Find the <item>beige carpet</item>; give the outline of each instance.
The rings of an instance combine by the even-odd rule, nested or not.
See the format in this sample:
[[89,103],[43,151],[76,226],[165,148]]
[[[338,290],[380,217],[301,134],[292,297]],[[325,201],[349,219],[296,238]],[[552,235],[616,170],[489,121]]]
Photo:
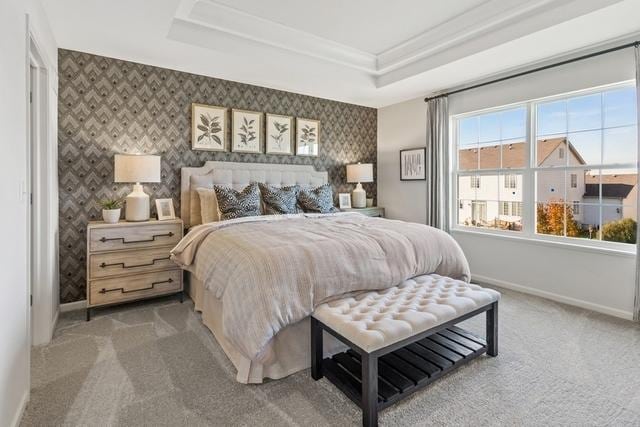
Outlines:
[[[180,426],[283,425],[360,425],[360,411],[325,379],[314,383],[307,370],[278,381],[249,386],[236,383],[234,369],[188,301],[181,305],[173,297],[155,301],[99,311],[91,322],[83,322],[84,312],[71,313],[62,317],[51,345],[34,349],[32,356],[32,395],[22,422],[24,426],[73,425]],[[514,292],[504,290],[500,313],[500,355],[496,358],[482,357],[380,414],[380,425],[513,425],[640,426],[640,328],[636,324]],[[467,322],[466,327],[483,334],[482,318]]]

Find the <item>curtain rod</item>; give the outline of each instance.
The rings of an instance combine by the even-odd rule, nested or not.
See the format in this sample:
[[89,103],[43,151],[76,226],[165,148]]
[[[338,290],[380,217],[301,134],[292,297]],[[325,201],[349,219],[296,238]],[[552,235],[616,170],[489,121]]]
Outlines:
[[584,60],[632,47],[636,47],[640,46],[640,40],[632,42],[584,55],[574,58],[543,66],[492,80],[444,93],[430,97],[426,97],[423,101],[428,102],[431,100],[440,98],[478,88],[519,77],[557,67]]

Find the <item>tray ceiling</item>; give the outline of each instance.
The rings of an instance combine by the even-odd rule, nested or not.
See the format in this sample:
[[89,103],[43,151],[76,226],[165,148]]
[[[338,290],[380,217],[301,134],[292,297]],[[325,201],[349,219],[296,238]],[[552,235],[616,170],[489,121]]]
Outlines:
[[196,73],[369,106],[378,107],[424,95],[512,68],[525,65],[640,31],[640,21],[634,18],[640,11],[638,0],[459,0],[452,2],[433,0],[322,0],[115,0],[42,0],[58,43],[62,47]]

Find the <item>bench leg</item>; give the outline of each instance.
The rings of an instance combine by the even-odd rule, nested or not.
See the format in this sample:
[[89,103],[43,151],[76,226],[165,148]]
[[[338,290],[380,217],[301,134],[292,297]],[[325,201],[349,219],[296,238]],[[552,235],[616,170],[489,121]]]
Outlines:
[[310,316],[311,332],[311,375],[314,380],[320,380],[323,376],[322,370],[323,352],[323,331],[319,324],[318,320]]
[[378,358],[368,354],[361,356],[362,364],[362,400],[363,422],[363,427],[374,427],[378,425],[378,405]]
[[492,303],[492,308],[486,311],[486,330],[487,350],[487,354],[494,357],[498,355],[498,302]]

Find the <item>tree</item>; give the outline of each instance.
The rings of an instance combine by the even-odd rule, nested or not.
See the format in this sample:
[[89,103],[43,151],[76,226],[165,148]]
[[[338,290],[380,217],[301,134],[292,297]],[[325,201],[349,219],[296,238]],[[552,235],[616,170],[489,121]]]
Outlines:
[[630,218],[625,218],[620,220],[609,222],[603,226],[602,231],[603,240],[627,243],[636,243],[637,229],[637,222]]
[[552,201],[548,203],[539,203],[537,207],[537,233],[565,236],[565,221],[566,223],[566,236],[571,237],[577,237],[580,233],[580,228],[574,218],[572,207],[566,205],[561,201]]

